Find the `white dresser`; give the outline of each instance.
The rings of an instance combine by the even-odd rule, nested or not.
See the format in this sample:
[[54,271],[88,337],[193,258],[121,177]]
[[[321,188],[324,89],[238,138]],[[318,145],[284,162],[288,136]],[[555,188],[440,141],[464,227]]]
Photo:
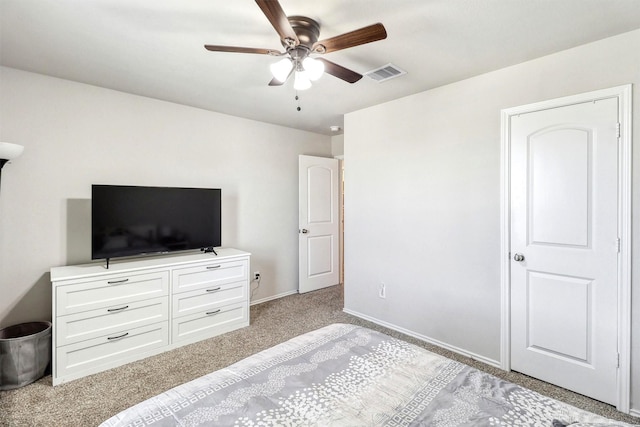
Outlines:
[[108,270],[103,262],[51,268],[53,326],[52,343],[52,376],[54,385],[95,373],[249,325],[249,280],[250,254],[236,249],[225,248],[217,250],[218,255],[208,253],[173,255],[111,262]]

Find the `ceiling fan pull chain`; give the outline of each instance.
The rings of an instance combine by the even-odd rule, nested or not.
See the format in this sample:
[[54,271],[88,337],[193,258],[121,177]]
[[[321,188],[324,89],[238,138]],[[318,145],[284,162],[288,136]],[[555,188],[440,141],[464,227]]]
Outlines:
[[299,97],[297,91],[296,92],[295,100],[296,100],[298,105],[297,107],[297,111],[301,111],[301,109],[299,101]]

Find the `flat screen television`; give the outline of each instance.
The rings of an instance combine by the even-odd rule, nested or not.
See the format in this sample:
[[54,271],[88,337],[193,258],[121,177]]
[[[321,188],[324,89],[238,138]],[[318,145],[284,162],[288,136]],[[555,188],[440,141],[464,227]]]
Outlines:
[[92,259],[106,259],[131,256],[210,248],[221,246],[221,189],[160,187],[108,185],[92,185],[91,219],[92,225]]

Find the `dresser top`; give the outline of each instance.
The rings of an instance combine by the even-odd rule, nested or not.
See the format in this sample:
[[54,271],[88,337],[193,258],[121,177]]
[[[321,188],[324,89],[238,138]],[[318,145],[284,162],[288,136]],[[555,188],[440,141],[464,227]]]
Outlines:
[[167,267],[173,267],[206,261],[221,261],[250,256],[251,253],[231,248],[216,248],[217,255],[210,253],[202,253],[170,254],[155,256],[111,260],[107,269],[105,260],[86,264],[67,266],[54,267],[50,270],[52,282],[82,278],[86,278],[99,275],[119,273],[156,268]]

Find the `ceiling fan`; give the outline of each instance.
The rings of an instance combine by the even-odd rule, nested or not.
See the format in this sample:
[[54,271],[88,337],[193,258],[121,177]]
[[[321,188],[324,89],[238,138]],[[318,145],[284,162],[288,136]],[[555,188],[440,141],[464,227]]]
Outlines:
[[312,58],[311,54],[324,54],[384,39],[388,37],[385,28],[380,22],[360,29],[319,41],[320,27],[319,23],[310,18],[302,16],[293,16],[287,17],[277,0],[255,0],[278,34],[285,51],[269,49],[213,45],[204,45],[208,51],[261,54],[286,57],[270,66],[273,76],[269,86],[278,86],[284,84],[291,74],[295,74],[294,89],[299,90],[308,89],[311,85],[311,80],[316,80],[325,72],[349,83],[354,83],[361,79],[362,75],[358,73],[323,58]]

